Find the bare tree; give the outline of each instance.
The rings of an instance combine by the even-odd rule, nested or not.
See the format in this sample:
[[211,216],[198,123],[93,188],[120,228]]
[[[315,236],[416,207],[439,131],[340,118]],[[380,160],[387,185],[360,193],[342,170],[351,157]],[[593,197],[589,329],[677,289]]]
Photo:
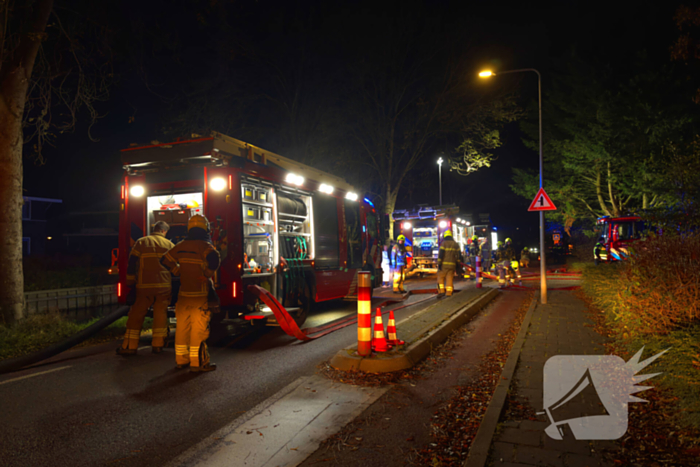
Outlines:
[[[0,203],[4,211],[0,221],[0,233],[3,239],[0,245],[0,314],[5,323],[11,323],[24,317],[24,284],[22,262],[23,153],[27,144],[31,142],[30,155],[40,159],[43,146],[51,143],[56,134],[71,130],[74,126],[80,109],[86,109],[93,122],[99,117],[92,104],[106,97],[106,85],[112,74],[108,66],[112,59],[101,50],[97,50],[98,44],[88,30],[98,34],[104,33],[104,29],[68,10],[63,18],[55,14],[53,0],[31,0],[24,2],[0,0],[0,180]],[[56,107],[61,107],[60,112],[55,112]]]

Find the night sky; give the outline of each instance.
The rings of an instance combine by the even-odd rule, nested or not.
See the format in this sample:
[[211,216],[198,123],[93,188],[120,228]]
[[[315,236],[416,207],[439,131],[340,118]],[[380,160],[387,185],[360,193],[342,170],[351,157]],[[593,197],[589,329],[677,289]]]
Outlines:
[[[240,10],[240,32],[250,43],[278,41],[280,54],[296,43],[286,39],[285,34],[295,35],[279,25],[291,17],[309,17],[309,27],[302,34],[321,45],[314,49],[318,63],[328,62],[330,70],[347,52],[372,53],[367,47],[379,18],[421,11],[420,16],[440,18],[445,30],[463,29],[470,40],[463,45],[474,61],[474,76],[464,76],[474,86],[520,86],[520,105],[531,108],[537,97],[537,80],[534,74],[502,76],[486,82],[475,77],[482,67],[500,70],[535,67],[543,74],[543,91],[546,97],[548,75],[560,65],[572,48],[618,67],[624,67],[634,53],[644,49],[661,63],[668,62],[668,49],[677,33],[673,21],[675,2],[604,2],[574,1],[545,3],[521,2],[510,4],[498,2],[443,1],[421,2],[279,1],[259,0],[235,2]],[[161,67],[170,76],[159,76],[157,70],[150,75],[159,87],[148,89],[134,68],[116,63],[119,81],[112,90],[110,100],[96,105],[103,116],[92,128],[92,134],[99,142],[89,142],[85,120],[71,134],[58,136],[54,147],[45,151],[46,163],[41,166],[25,161],[25,195],[62,199],[61,216],[73,211],[116,211],[122,174],[118,151],[133,143],[148,144],[151,140],[168,141],[161,131],[172,108],[178,73],[176,64]],[[518,125],[510,124],[505,129],[505,145],[496,151],[498,157],[492,167],[461,178],[443,167],[443,201],[456,203],[466,212],[489,212],[496,226],[521,229],[525,242],[537,240],[538,214],[526,212],[529,201],[513,194],[509,187],[512,167],[537,169],[538,155],[524,147]],[[185,33],[190,20],[187,2],[167,2],[170,20],[164,19],[161,2],[117,2],[113,8],[121,15],[125,30],[133,19],[155,22],[165,29],[173,27],[187,52],[206,60],[207,35]],[[417,203],[438,203],[438,169],[435,158],[426,158],[417,169],[422,177],[428,177],[429,195],[404,189],[398,207],[407,208]],[[272,127],[252,140],[239,134],[229,135],[285,155],[275,144]],[[193,69],[184,60],[182,74],[190,79]],[[122,50],[122,61],[127,56],[130,50]]]

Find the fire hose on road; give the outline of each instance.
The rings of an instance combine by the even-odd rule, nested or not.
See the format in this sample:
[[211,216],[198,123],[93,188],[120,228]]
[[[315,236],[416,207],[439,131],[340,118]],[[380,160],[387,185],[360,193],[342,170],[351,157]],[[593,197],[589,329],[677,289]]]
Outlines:
[[126,306],[119,308],[73,336],[61,342],[31,354],[7,360],[0,362],[0,374],[13,372],[47,359],[69,349],[91,337],[120,318],[128,314],[130,307]]
[[[260,286],[254,285],[249,285],[248,290],[255,295],[267,305],[273,312],[278,323],[285,333],[302,341],[309,341],[326,335],[337,330],[357,323],[358,317],[354,314],[345,318],[341,318],[325,325],[312,328],[300,329],[292,317],[270,292]],[[423,289],[411,291],[400,299],[396,300],[387,300],[381,303],[378,307],[380,309],[391,304],[399,303],[407,299],[411,294],[432,294],[428,297],[393,309],[393,311],[417,304],[434,298],[437,291],[436,289]],[[389,314],[389,309],[387,311],[381,314]]]

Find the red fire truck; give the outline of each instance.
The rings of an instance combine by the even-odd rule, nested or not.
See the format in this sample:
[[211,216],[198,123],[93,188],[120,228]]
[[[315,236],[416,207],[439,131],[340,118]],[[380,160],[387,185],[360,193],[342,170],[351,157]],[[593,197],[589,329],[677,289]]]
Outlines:
[[[254,284],[266,289],[282,303],[299,324],[304,322],[313,303],[337,299],[357,299],[357,271],[372,271],[376,286],[381,282],[381,244],[379,218],[371,201],[357,195],[353,187],[340,178],[217,132],[208,137],[126,149],[121,152],[124,174],[120,203],[119,274],[119,302],[126,301],[123,291],[130,248],[141,237],[149,234],[156,221],[163,220],[171,226],[168,236],[175,244],[186,236],[188,218],[195,214],[203,214],[210,220],[212,241],[221,254],[222,264],[214,279],[223,312],[213,316],[212,327],[224,325],[231,334],[254,324],[275,325],[274,314],[247,289]],[[174,300],[178,285],[174,277]]]
[[629,246],[642,238],[645,228],[644,224],[640,217],[636,216],[613,217],[609,216],[605,216],[598,219],[597,223],[601,230],[599,235],[603,237],[604,248],[601,254],[602,261],[621,261],[627,259],[629,255]]
[[[422,278],[423,274],[437,273],[437,262],[439,250],[445,231],[452,230],[455,216],[459,213],[459,207],[451,205],[431,207],[422,205],[412,210],[397,210],[392,213],[395,224],[395,230],[406,237],[406,247],[409,255],[408,262],[408,269],[410,274],[419,274]],[[452,235],[461,245],[461,230],[455,230]]]

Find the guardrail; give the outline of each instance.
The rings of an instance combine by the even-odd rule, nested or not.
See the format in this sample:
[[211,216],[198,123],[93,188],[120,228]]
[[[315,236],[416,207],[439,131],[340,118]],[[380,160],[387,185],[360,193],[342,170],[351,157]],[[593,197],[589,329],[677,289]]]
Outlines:
[[84,308],[98,307],[108,305],[117,304],[117,284],[109,285],[89,287],[84,287],[38,291],[25,293],[26,310],[28,315],[45,313],[53,311],[65,311]]

